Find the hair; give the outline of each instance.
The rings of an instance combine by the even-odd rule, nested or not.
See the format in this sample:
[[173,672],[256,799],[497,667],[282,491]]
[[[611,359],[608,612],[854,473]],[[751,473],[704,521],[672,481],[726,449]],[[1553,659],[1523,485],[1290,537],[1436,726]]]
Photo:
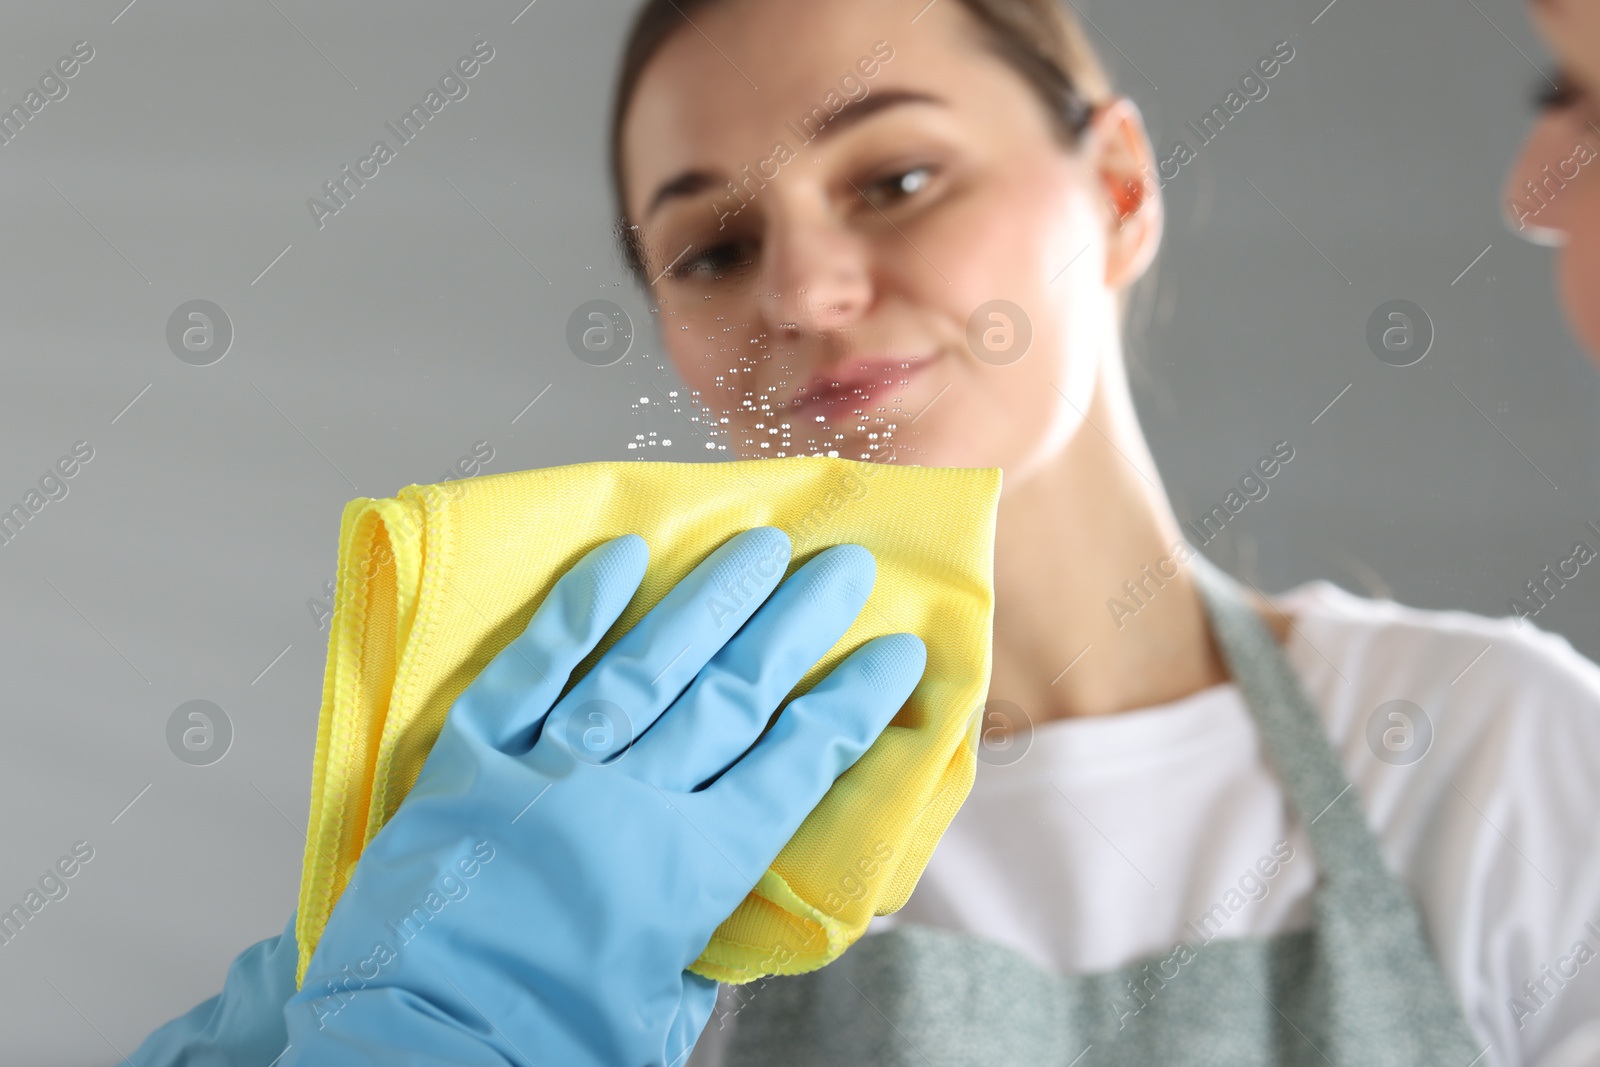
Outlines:
[[[1022,76],[1045,106],[1059,144],[1075,148],[1095,109],[1115,97],[1105,69],[1070,10],[1059,0],[957,0],[981,26],[983,43]],[[648,289],[640,232],[627,216],[621,146],[622,127],[644,69],[666,41],[684,28],[695,13],[728,0],[645,0],[634,18],[623,52],[612,104],[609,143],[611,181],[617,212],[616,234],[628,269]]]

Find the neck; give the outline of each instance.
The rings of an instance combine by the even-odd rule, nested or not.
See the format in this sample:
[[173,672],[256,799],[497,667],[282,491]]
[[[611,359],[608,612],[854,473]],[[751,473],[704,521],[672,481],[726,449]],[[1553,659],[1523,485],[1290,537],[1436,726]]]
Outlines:
[[1036,723],[1066,717],[1104,715],[1167,703],[1224,681],[1229,677],[1211,636],[1200,595],[1185,561],[1194,550],[1182,544],[1182,535],[1138,425],[1119,359],[1106,359],[1082,425],[1059,454],[1005,488],[1000,503],[996,534],[994,664],[990,696],[1018,703]]

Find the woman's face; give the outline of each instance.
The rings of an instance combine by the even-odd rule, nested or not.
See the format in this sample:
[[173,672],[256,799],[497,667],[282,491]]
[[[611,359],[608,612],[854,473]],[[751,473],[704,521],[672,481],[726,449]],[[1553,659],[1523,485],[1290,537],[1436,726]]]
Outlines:
[[639,82],[622,133],[627,211],[642,237],[666,346],[677,370],[743,457],[824,454],[943,466],[1003,466],[1015,478],[1060,449],[1082,423],[1102,356],[1116,350],[1116,289],[1143,269],[1158,239],[1160,210],[1151,184],[1140,180],[1150,152],[1135,110],[1124,102],[1101,110],[1081,150],[1068,150],[1055,137],[1043,104],[1019,74],[978,44],[978,27],[961,5],[862,0],[751,3],[734,0],[703,9],[654,56]]
[[1562,301],[1578,338],[1600,362],[1600,4],[1593,0],[1536,0],[1529,6],[1534,23],[1560,65],[1560,74],[1508,177],[1505,193],[1508,224],[1527,239],[1560,246],[1556,278]]

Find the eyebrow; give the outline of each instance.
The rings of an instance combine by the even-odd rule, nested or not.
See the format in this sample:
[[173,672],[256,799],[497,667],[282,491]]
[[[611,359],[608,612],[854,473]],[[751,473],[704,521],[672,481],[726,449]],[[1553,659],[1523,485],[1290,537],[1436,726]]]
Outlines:
[[[851,102],[828,120],[806,144],[814,144],[891,107],[912,104],[949,105],[946,100],[936,95],[915,90],[888,89]],[[721,184],[716,174],[706,169],[689,169],[663,183],[651,199],[645,213],[645,218],[652,217],[667,201],[693,196]]]

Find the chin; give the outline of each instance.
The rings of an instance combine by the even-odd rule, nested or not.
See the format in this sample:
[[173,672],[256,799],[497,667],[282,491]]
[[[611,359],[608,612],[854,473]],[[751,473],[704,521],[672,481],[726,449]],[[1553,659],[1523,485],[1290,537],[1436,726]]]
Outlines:
[[[1600,366],[1600,301],[1596,300],[1594,294],[1600,287],[1600,250],[1582,252],[1570,244],[1563,252],[1563,261],[1559,269],[1559,288],[1567,320],[1574,335],[1596,364]],[[1584,254],[1593,262],[1573,262],[1573,256]]]

